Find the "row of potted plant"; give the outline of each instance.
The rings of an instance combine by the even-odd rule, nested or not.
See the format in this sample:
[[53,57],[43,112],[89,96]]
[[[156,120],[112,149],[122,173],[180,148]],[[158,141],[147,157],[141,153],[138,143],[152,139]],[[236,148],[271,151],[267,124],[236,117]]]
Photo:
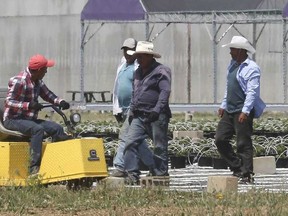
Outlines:
[[[199,156],[205,156],[220,157],[215,144],[215,140],[212,138],[201,138],[203,139],[186,137],[180,139],[176,138],[169,141],[168,149],[169,155],[182,156],[188,156],[192,154]],[[272,137],[259,136],[255,135],[252,136],[254,151],[254,157],[258,156],[273,155],[280,157],[287,157],[288,135],[284,136]],[[105,151],[107,155],[115,155],[118,147],[118,140],[107,137],[108,138],[104,138]],[[153,148],[152,140],[148,139],[147,141],[149,146]],[[236,148],[236,142],[233,138],[231,143],[234,148]]]
[[[201,164],[201,160],[205,158],[211,158],[207,160],[220,159],[221,157],[219,153],[215,144],[215,139],[211,138],[201,138],[203,139],[186,137],[180,139],[176,138],[169,141],[168,147],[168,151],[170,158],[174,158],[179,157],[186,158],[186,164],[189,163],[191,164],[197,162]],[[278,160],[281,158],[287,158],[288,134],[287,136],[269,137],[253,135],[252,137],[253,141],[254,153],[254,157],[273,155]],[[105,154],[113,157],[116,153],[118,146],[118,140],[108,138],[104,138]],[[234,149],[236,147],[236,140],[233,138],[231,143]],[[152,141],[148,138],[148,145],[153,149]]]
[[[172,120],[169,124],[169,134],[170,138],[168,151],[171,158],[176,157],[186,157],[186,163],[201,162],[201,159],[208,157],[209,158],[221,159],[215,144],[214,135],[219,120],[215,118],[214,120],[203,119],[190,121],[180,121]],[[253,136],[254,156],[259,156],[272,155],[276,156],[278,162],[283,158],[287,158],[287,149],[288,141],[287,137],[288,129],[288,118],[264,118],[262,119],[258,119],[254,121],[254,131],[256,131],[258,135]],[[85,121],[76,127],[77,132],[84,136],[90,135],[104,137],[105,154],[113,157],[117,151],[118,143],[118,134],[121,127],[113,121],[105,121],[101,122],[95,121]],[[202,139],[194,139],[187,137],[179,139],[172,139],[172,135],[173,131],[198,131],[200,130],[207,132],[211,132],[211,136],[207,136]],[[272,137],[267,136],[266,132],[274,133]],[[152,149],[153,147],[151,140],[148,140],[148,143]],[[236,148],[235,140],[232,140],[232,145]],[[264,131],[266,134],[260,135]],[[280,134],[282,136],[276,136]]]
[[[196,131],[200,130],[206,132],[215,132],[218,124],[218,119],[216,118],[212,120],[203,119],[188,121],[183,121],[171,120],[168,130],[170,135],[175,131]],[[268,133],[278,133],[281,135],[288,133],[288,118],[261,118],[255,120],[253,126],[255,134]],[[119,133],[120,127],[115,121],[104,121],[100,122],[90,120],[92,121],[86,121],[77,125],[76,128],[77,132],[85,134],[86,133],[105,134],[110,135],[114,135]]]

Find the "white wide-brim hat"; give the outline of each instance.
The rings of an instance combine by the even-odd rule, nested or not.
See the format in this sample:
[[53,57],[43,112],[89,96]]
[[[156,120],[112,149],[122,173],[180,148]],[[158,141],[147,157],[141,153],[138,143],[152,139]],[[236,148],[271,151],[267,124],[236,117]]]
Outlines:
[[148,54],[153,55],[153,57],[157,58],[161,58],[161,55],[153,51],[154,50],[154,46],[152,42],[144,41],[138,41],[136,48],[136,50],[135,51],[129,50],[127,52],[128,55],[144,54]]
[[239,49],[243,49],[248,50],[246,51],[252,54],[254,54],[256,51],[247,39],[241,36],[233,36],[231,42],[227,44],[221,46],[224,47],[235,48]]

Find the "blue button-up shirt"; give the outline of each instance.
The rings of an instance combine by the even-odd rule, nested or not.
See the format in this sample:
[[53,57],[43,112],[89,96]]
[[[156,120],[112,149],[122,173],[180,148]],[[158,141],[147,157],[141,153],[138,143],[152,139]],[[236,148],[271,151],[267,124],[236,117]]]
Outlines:
[[[265,104],[260,97],[260,69],[258,65],[252,60],[248,58],[243,62],[241,63],[236,75],[236,77],[242,89],[246,96],[242,110],[243,113],[249,114],[254,107],[255,113],[254,117],[256,118],[260,117],[264,110],[266,106]],[[220,107],[224,109],[228,108],[227,107],[227,87],[226,90],[223,101],[222,102]],[[236,61],[234,60],[233,59],[228,67],[227,75],[228,73],[230,68],[234,65]],[[227,81],[228,83],[228,78]]]

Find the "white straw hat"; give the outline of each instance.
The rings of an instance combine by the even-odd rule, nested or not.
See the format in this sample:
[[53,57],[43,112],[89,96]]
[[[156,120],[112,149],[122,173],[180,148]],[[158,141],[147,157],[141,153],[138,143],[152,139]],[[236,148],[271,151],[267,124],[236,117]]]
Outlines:
[[150,54],[154,56],[156,58],[161,58],[161,55],[153,51],[154,47],[153,43],[152,42],[144,41],[139,41],[137,44],[136,49],[135,51],[129,50],[127,52],[128,55],[141,54]]
[[246,51],[252,54],[254,54],[256,51],[246,38],[245,38],[241,36],[233,36],[231,42],[227,44],[221,46],[224,47],[235,48],[239,49],[243,49],[248,50]]

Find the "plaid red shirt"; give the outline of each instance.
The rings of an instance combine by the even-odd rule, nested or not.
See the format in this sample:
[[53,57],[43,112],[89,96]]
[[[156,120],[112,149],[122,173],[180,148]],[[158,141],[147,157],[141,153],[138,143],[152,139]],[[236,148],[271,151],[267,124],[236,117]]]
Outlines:
[[27,67],[26,70],[21,72],[17,75],[13,77],[9,80],[8,87],[8,91],[7,96],[5,102],[5,109],[4,113],[3,120],[10,119],[17,119],[15,118],[24,119],[37,119],[38,115],[38,111],[33,109],[29,109],[29,103],[33,101],[38,102],[38,96],[40,96],[43,100],[48,102],[52,104],[59,104],[63,100],[58,97],[51,91],[48,88],[42,80],[40,80],[35,84],[31,79],[31,74]]

